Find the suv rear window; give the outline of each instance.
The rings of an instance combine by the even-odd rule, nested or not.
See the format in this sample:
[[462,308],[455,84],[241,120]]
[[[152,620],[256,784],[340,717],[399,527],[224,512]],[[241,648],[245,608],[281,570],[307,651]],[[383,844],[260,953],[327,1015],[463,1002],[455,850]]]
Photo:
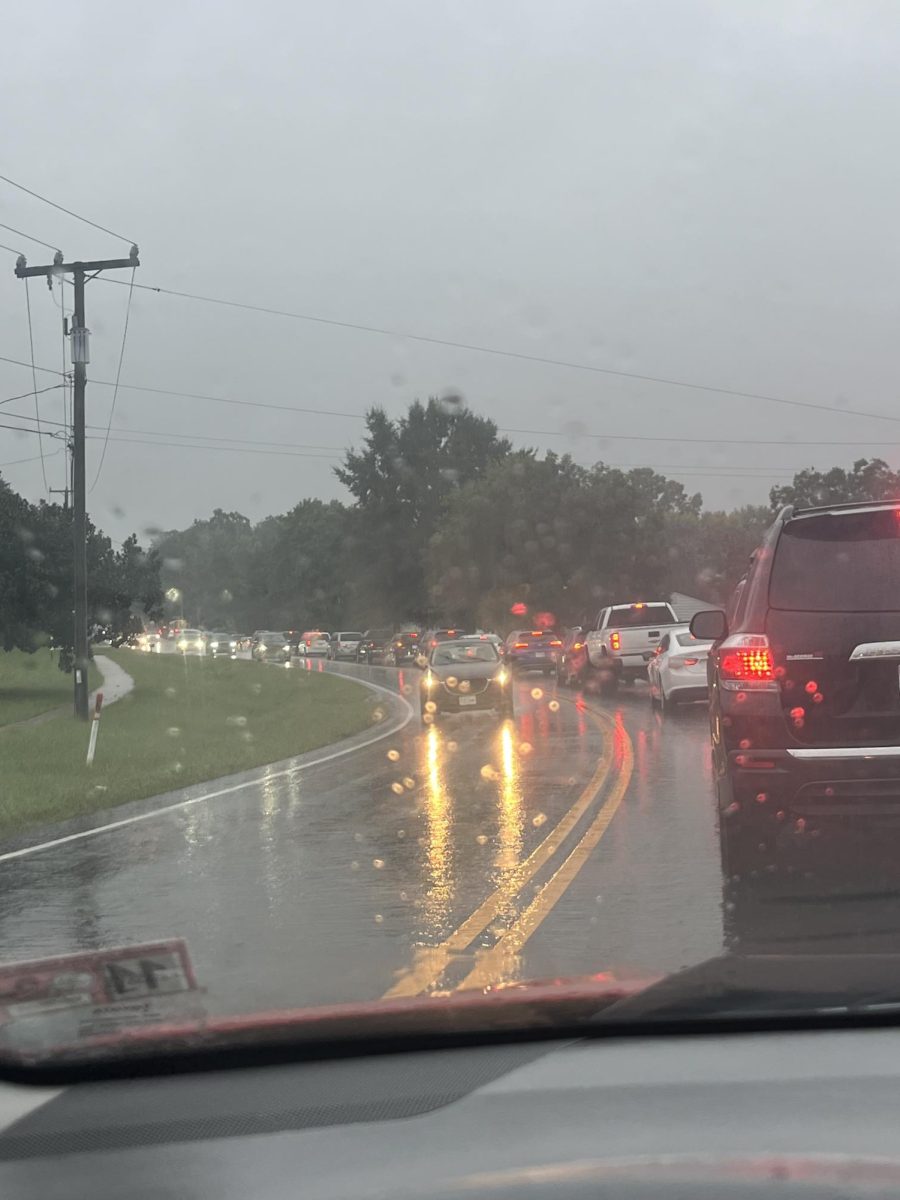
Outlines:
[[678,623],[666,604],[647,604],[640,607],[614,608],[610,615],[609,628],[626,628],[641,627],[651,625],[672,625]]
[[774,609],[821,612],[900,611],[900,510],[883,509],[866,512],[832,513],[794,519],[786,524],[778,541],[770,580],[769,603]]

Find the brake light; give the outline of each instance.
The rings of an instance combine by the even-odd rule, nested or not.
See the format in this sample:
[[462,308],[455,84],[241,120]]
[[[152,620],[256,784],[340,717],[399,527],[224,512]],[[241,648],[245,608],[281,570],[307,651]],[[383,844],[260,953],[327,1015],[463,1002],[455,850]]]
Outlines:
[[644,602],[638,602],[631,605],[632,609],[643,609],[645,606]]
[[774,674],[774,663],[767,637],[763,635],[737,635],[725,640],[719,648],[718,655],[719,675],[724,687],[734,691],[746,688],[762,690],[779,690]]
[[575,642],[572,647],[573,650],[580,650],[585,644],[581,642]]
[[542,637],[544,631],[538,630],[532,630],[529,636],[536,637]]
[[554,647],[561,646],[562,644],[561,640],[553,639],[548,642],[549,645]]
[[620,634],[616,632],[611,633],[610,641],[611,649],[615,651],[620,650],[621,642]]
[[518,642],[514,644],[514,649],[525,649],[529,648],[528,643],[524,642]]

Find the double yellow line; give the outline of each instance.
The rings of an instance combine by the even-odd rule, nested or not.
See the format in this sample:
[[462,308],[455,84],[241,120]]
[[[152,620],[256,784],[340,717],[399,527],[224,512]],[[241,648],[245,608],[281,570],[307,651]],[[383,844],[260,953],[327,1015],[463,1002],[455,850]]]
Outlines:
[[[435,989],[449,964],[475,941],[552,857],[605,786],[614,766],[618,766],[618,772],[608,796],[596,816],[569,854],[512,925],[490,949],[480,954],[474,966],[459,984],[461,988],[485,987],[503,981],[522,948],[567,890],[608,828],[627,790],[633,770],[633,748],[629,735],[606,714],[588,709],[589,713],[604,734],[603,750],[595,772],[575,802],[549,834],[482,904],[443,942],[433,947],[421,948],[412,967],[385,994],[386,998],[418,995]],[[618,756],[613,752],[618,740]]]

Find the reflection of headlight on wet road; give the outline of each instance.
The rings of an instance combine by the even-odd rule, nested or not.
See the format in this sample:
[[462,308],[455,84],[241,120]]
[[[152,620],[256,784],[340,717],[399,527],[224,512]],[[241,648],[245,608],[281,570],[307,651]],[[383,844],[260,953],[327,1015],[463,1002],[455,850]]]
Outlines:
[[496,682],[501,686],[505,686],[509,678],[508,673],[505,668],[501,668],[494,677]]
[[430,691],[434,686],[436,681],[434,675],[429,674],[424,677],[423,683],[426,689]]

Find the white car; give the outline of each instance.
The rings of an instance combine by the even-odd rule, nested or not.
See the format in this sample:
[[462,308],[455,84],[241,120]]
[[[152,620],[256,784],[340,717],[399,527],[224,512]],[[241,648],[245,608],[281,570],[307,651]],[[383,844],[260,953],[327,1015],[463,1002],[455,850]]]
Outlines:
[[202,631],[195,629],[184,629],[179,632],[176,643],[177,650],[184,654],[205,655],[207,647],[206,635]]
[[647,673],[651,703],[660,705],[664,712],[682,701],[695,701],[708,699],[707,662],[711,642],[695,639],[687,626],[680,626],[664,632],[647,667]]

